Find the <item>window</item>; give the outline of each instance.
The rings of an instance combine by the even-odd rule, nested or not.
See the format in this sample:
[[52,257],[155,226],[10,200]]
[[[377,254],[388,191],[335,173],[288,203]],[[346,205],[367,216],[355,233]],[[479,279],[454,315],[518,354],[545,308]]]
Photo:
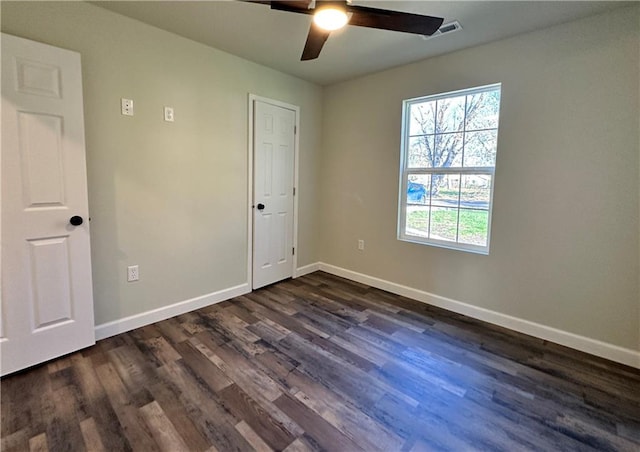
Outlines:
[[501,86],[497,84],[483,87],[406,100],[403,104],[401,169],[398,238],[402,240],[486,254],[489,250],[492,203],[496,157]]

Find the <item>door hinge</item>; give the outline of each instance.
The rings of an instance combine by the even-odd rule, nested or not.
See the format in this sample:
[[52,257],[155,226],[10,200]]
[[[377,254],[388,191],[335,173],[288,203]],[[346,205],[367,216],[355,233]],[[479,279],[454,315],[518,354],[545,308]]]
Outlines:
[[297,195],[296,194],[296,189],[297,188],[293,187],[293,196]]
[[292,255],[295,255],[295,247],[293,247],[292,250]]
[[294,135],[298,134],[297,133],[297,126],[294,126]]

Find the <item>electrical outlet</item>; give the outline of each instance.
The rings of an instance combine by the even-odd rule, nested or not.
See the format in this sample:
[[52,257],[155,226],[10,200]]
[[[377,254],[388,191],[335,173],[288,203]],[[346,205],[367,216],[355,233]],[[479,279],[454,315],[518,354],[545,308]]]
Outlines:
[[122,115],[133,116],[134,114],[133,101],[132,99],[128,99],[122,98],[121,101],[121,111]]
[[138,265],[134,265],[132,266],[128,266],[127,269],[127,281],[129,282],[138,281],[139,279],[139,267]]
[[174,122],[174,111],[172,107],[165,106],[164,109],[164,120],[167,122]]
[[358,250],[362,251],[363,249],[364,251],[365,247],[364,240],[360,239],[359,241],[358,239]]

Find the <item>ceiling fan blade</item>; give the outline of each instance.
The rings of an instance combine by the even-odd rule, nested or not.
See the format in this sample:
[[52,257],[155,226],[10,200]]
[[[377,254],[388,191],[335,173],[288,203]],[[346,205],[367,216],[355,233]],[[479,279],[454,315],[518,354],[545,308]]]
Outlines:
[[330,35],[330,31],[323,30],[317,26],[312,21],[303,52],[301,57],[301,61],[312,60],[318,58],[319,55],[324,44]]
[[348,23],[351,25],[410,33],[424,35],[428,36],[434,33],[442,25],[444,18],[420,15],[411,13],[401,12],[358,6],[353,6],[347,5],[347,12],[354,13]]
[[308,8],[311,4],[311,0],[291,0],[287,1],[270,1],[271,9],[274,10],[284,11],[297,13],[308,14],[313,14],[313,10]]

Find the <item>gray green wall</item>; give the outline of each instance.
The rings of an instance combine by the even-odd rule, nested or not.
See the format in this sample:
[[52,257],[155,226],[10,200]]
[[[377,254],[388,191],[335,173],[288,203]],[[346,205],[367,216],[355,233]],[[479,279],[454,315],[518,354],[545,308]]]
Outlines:
[[[317,261],[317,229],[315,215],[320,130],[314,126],[321,121],[322,89],[318,86],[85,3],[73,2],[2,2],[2,31],[82,53],[82,59],[92,256],[96,324],[101,324],[242,284],[247,281],[247,215],[248,195],[247,164],[248,92],[301,106],[298,264],[303,265]],[[120,97],[134,99],[135,117],[120,115]],[[126,283],[126,266],[140,265],[140,282]],[[176,122],[163,122],[163,105],[174,106]]]
[[[639,8],[626,9],[466,50],[323,88],[84,3],[2,2],[2,31],[82,53],[96,320],[97,325],[242,284],[246,281],[247,226],[247,93],[253,93],[301,106],[299,266],[322,262],[618,346],[640,351],[640,237]],[[396,237],[401,101],[407,98],[497,82],[503,82],[503,96],[490,256],[483,256],[397,241]],[[136,115],[132,118],[119,115],[119,98],[134,98]],[[126,265],[140,264],[140,283],[125,283]],[[170,125],[162,121],[162,105],[174,106],[177,121]],[[357,239],[366,240],[366,251],[357,251]]]
[[[634,7],[442,56],[327,87],[324,96],[323,146],[320,229],[323,233],[320,257],[323,262],[490,310],[634,350],[639,350],[639,258],[639,163],[639,12]],[[503,85],[490,256],[485,256],[403,242],[396,240],[401,108],[403,99],[499,82]],[[357,239],[365,239],[365,251],[357,251]]]

